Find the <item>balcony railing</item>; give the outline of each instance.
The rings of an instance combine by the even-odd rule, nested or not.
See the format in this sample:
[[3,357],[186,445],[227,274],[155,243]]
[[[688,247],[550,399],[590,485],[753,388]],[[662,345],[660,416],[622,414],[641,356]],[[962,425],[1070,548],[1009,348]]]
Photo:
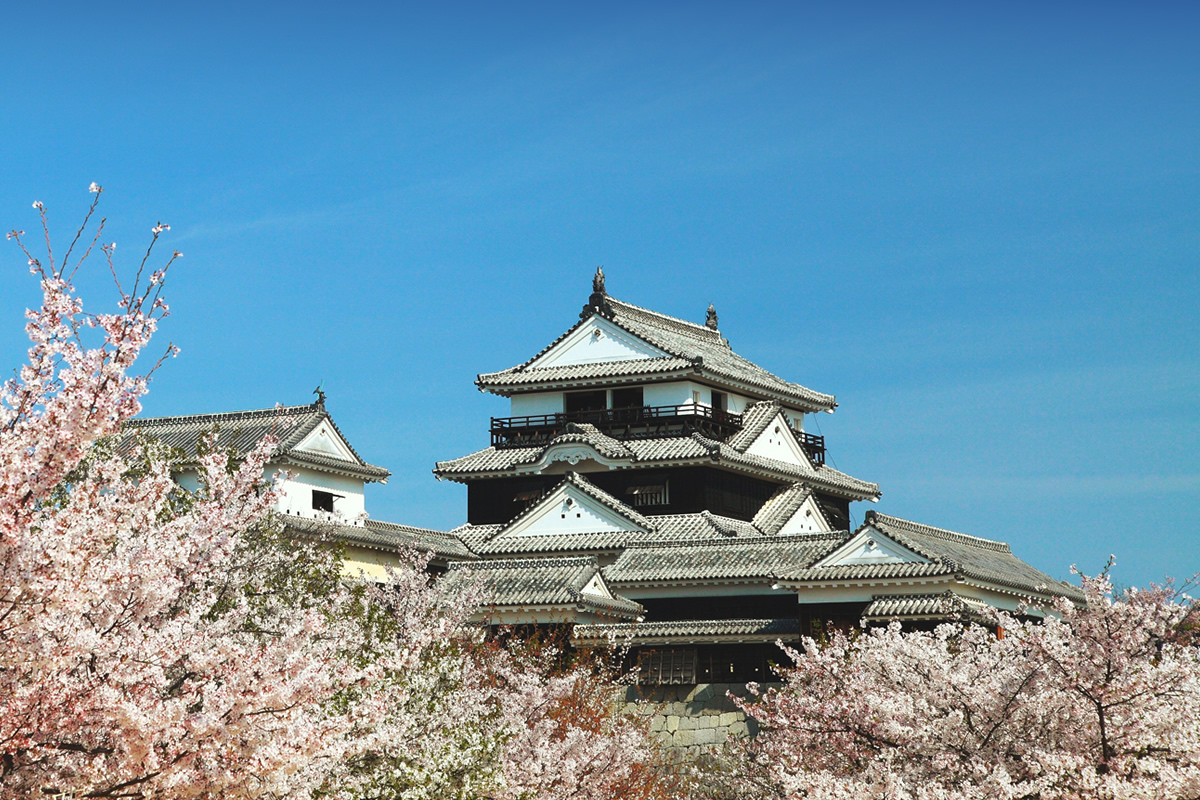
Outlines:
[[825,462],[825,456],[826,450],[824,437],[820,435],[816,435],[793,429],[793,433],[801,447],[805,450],[815,466],[822,466]]
[[687,435],[695,431],[714,438],[724,439],[742,428],[742,416],[697,404],[686,403],[672,406],[645,406],[565,412],[491,419],[491,438],[493,447],[509,447],[541,445],[564,433],[567,423],[591,424],[609,436],[620,439],[650,438],[675,435]]

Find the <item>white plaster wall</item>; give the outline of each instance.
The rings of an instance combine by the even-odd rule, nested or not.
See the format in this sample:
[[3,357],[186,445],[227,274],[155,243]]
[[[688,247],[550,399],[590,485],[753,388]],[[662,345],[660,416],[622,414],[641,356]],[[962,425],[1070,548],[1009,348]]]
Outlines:
[[[292,466],[288,469],[294,476],[280,485],[281,493],[277,508],[282,514],[312,518],[317,517],[319,512],[312,510],[312,490],[317,489],[343,496],[334,503],[335,514],[340,515],[346,523],[357,523],[358,517],[366,510],[363,481],[344,476]],[[267,472],[268,477],[274,474],[275,467],[268,467]]]
[[384,582],[388,580],[387,567],[397,570],[403,569],[405,563],[395,554],[353,545],[346,545],[342,569],[343,574],[352,577],[360,577],[371,582]]
[[563,392],[539,392],[527,394],[519,394],[511,396],[511,416],[520,416],[550,414],[563,412],[564,408]]
[[[644,390],[645,404],[651,406],[662,406],[690,404],[693,400],[693,392],[698,392],[700,404],[707,406],[712,404],[712,388],[692,381],[673,381],[675,382],[658,383],[646,385]],[[727,391],[727,410],[740,415],[754,400]]]

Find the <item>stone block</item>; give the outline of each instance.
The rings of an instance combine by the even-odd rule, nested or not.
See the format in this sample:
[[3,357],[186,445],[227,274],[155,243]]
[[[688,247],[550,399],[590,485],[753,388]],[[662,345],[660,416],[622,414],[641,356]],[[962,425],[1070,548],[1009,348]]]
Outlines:
[[664,717],[656,715],[656,716],[652,718],[650,725],[650,732],[657,732],[663,730],[665,725],[665,721]]
[[698,718],[690,716],[679,716],[679,730],[684,731],[690,731],[695,730],[698,726]]
[[679,730],[680,724],[680,718],[674,715],[666,717],[666,730],[673,733]]
[[681,729],[673,736],[672,745],[675,747],[688,747],[696,744],[695,737],[695,731],[691,730],[685,730]]
[[720,727],[728,727],[739,721],[742,715],[736,712],[725,712],[720,715]]

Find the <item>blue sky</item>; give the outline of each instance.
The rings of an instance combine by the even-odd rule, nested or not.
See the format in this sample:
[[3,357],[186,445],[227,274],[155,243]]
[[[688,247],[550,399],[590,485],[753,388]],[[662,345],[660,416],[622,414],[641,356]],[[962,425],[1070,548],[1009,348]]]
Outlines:
[[[34,228],[33,199],[45,201],[59,238],[68,237],[86,207],[88,182],[101,182],[112,237],[131,260],[158,219],[173,225],[165,244],[186,253],[168,283],[173,313],[160,334],[183,350],[154,380],[146,414],[193,413],[305,403],[323,381],[337,422],[365,458],[396,473],[367,497],[378,518],[448,529],[465,518],[465,488],[433,480],[432,464],[485,446],[488,415],[505,415],[507,402],[477,393],[474,375],[522,362],[575,321],[596,264],[604,264],[613,296],[699,322],[712,301],[735,350],[787,378],[838,396],[838,413],[819,420],[837,467],[883,486],[882,511],[1011,543],[1018,555],[1061,578],[1073,563],[1093,573],[1115,552],[1117,580],[1131,585],[1200,571],[1192,513],[1200,501],[1200,63],[1196,4],[836,4],[478,4],[426,8],[347,2],[334,5],[88,5],[8,9],[0,66],[0,220],[5,228]],[[37,296],[18,251],[0,248],[0,357],[15,367],[24,351],[20,314]],[[97,261],[80,290],[93,309],[113,302]]]

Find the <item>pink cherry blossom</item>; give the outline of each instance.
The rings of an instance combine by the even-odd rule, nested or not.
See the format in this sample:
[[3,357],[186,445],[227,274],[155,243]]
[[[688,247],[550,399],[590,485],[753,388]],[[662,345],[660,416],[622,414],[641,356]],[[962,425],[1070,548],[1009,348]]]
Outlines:
[[[424,571],[427,556],[412,552],[381,587],[344,578],[335,544],[322,536],[295,537],[274,511],[275,485],[263,476],[277,443],[269,436],[237,463],[210,443],[191,464],[124,431],[161,360],[132,373],[167,309],[157,298],[166,267],[140,291],[120,294],[119,312],[86,314],[64,263],[50,254],[48,231],[46,267],[13,234],[41,281],[42,306],[27,313],[28,361],[0,390],[0,796],[216,798],[364,797],[597,798],[624,795],[650,797],[660,781],[644,722],[617,714],[618,688],[586,666],[560,672],[490,642],[469,621],[474,602],[469,592],[446,597]],[[172,477],[181,468],[194,469],[200,488],[186,492]],[[90,347],[85,328],[94,324],[104,341]]]

